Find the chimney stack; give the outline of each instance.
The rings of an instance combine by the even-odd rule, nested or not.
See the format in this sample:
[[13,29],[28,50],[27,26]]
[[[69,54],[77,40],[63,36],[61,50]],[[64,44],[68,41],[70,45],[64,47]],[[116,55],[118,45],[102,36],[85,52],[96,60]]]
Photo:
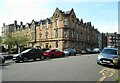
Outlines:
[[20,22],[20,25],[23,25],[23,22]]
[[17,25],[17,21],[15,19],[14,24],[16,27]]

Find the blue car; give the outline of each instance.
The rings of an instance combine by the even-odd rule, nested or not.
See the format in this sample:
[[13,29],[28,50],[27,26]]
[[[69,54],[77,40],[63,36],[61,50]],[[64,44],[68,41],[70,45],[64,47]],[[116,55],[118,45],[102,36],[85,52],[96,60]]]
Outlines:
[[69,48],[67,49],[66,49],[63,51],[65,55],[71,56],[72,55],[76,55],[76,53],[77,53],[75,49]]
[[116,65],[118,60],[118,49],[116,48],[104,48],[98,56],[97,59],[97,63],[100,64],[105,64]]

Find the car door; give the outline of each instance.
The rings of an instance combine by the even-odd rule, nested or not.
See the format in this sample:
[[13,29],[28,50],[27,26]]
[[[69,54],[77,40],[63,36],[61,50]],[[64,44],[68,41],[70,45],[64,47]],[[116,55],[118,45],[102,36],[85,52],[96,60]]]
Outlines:
[[40,49],[36,49],[34,54],[35,58],[40,58],[42,55],[42,51]]
[[55,52],[56,56],[59,56],[57,57],[62,56],[62,52],[60,52],[60,51],[56,49]]
[[36,50],[37,49],[32,49],[28,52],[27,56],[31,59],[33,59],[35,56],[34,57]]
[[55,50],[54,49],[50,51],[50,55],[53,57],[57,56],[56,55]]

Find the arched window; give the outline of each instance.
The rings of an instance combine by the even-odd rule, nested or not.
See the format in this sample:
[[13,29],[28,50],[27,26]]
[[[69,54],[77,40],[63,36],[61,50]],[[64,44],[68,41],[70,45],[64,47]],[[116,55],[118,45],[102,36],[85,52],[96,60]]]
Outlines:
[[39,39],[42,39],[42,34],[40,32],[39,36]]

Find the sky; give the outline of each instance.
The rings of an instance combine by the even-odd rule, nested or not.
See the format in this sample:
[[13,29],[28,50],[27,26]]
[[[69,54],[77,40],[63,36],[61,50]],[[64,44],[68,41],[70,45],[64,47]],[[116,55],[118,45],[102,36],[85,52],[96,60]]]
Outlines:
[[22,21],[24,25],[28,22],[29,23],[31,23],[33,19],[36,21],[40,21],[41,19],[45,19],[51,17],[52,17],[53,13],[54,13],[56,8],[58,7],[60,10],[64,11],[68,11],[72,9],[73,8],[77,18],[82,19],[83,19],[83,22],[91,22],[94,27],[98,29],[100,33],[105,32],[103,33],[110,32],[108,33],[118,32],[118,1],[120,0],[102,0],[98,1],[94,0],[59,0],[0,0],[0,12],[1,10],[0,17],[0,36],[1,34],[1,28],[3,25],[4,22],[7,25],[14,23],[14,22],[16,19],[19,25],[21,21]]

